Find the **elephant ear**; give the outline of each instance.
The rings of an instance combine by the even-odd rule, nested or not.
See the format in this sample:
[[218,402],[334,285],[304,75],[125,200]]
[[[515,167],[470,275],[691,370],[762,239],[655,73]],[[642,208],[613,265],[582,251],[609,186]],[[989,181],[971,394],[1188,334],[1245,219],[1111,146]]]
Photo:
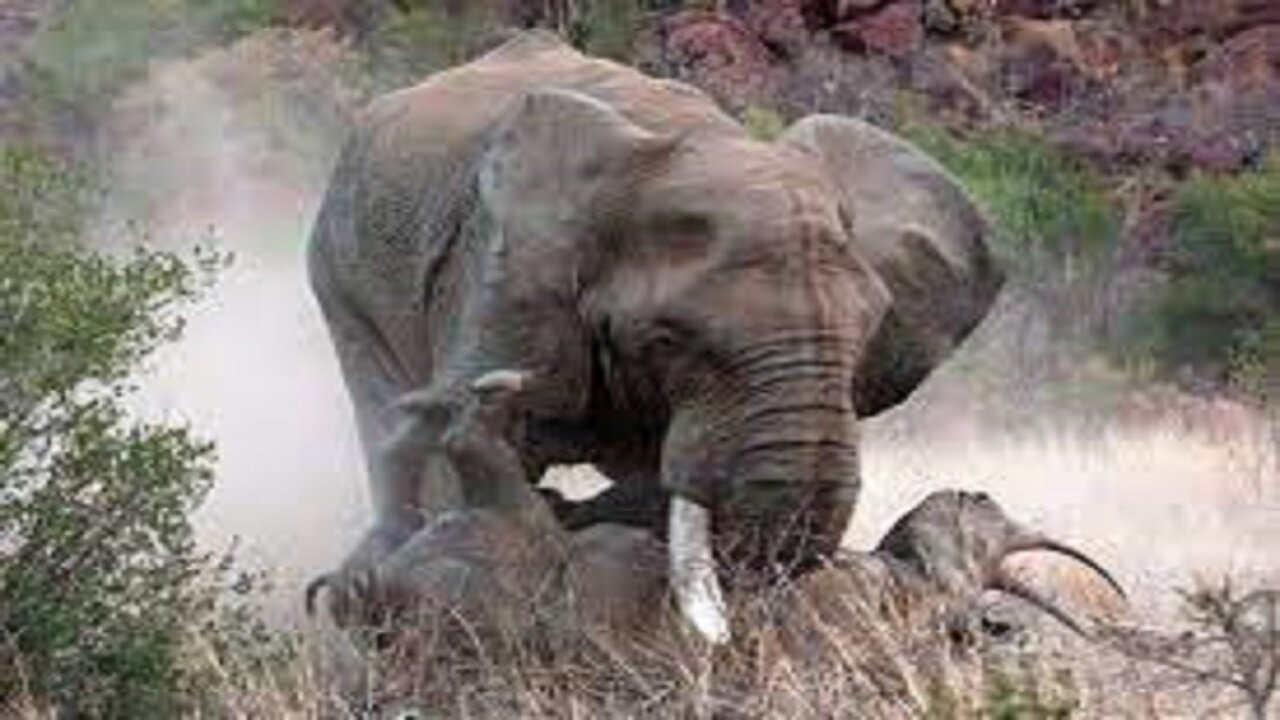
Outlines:
[[814,152],[841,193],[842,205],[850,221],[853,245],[883,280],[891,295],[891,305],[859,368],[853,400],[860,415],[873,415],[900,403],[947,357],[988,312],[1004,280],[985,241],[990,225],[953,176],[909,142],[861,121],[843,117],[818,115],[798,121],[783,134],[779,141]]
[[669,155],[675,141],[640,128],[609,105],[584,94],[556,89],[537,89],[514,101],[490,129],[478,166],[478,190],[488,233],[485,252],[474,269],[484,277],[479,316],[468,323],[473,334],[468,351],[473,357],[459,365],[518,366],[535,372],[540,380],[527,396],[528,405],[562,413],[576,412],[587,399],[580,378],[589,376],[591,335],[580,314],[578,293],[602,255],[600,238],[614,235],[602,222],[622,222],[629,187]]
[[495,129],[480,169],[480,195],[505,232],[515,232],[542,242],[583,238],[608,208],[600,207],[611,199],[619,204],[624,203],[626,178],[634,177],[638,168],[657,161],[674,147],[674,140],[643,129],[606,104],[582,93],[557,89],[540,89],[529,92],[511,109]]

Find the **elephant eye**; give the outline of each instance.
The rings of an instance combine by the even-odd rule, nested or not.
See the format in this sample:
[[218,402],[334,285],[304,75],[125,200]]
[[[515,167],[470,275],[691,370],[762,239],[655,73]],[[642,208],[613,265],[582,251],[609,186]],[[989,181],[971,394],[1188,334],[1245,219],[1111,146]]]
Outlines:
[[701,258],[707,251],[708,244],[714,236],[714,225],[711,219],[700,214],[673,212],[668,214],[661,215],[651,220],[651,230],[659,241],[656,245],[661,248],[668,262],[684,258]]
[[661,350],[674,348],[678,343],[678,338],[676,333],[672,328],[664,326],[657,326],[648,335],[645,342],[646,348],[652,350]]
[[670,350],[682,345],[687,337],[687,333],[683,325],[673,319],[661,318],[654,321],[645,336],[643,344],[646,351],[661,351]]

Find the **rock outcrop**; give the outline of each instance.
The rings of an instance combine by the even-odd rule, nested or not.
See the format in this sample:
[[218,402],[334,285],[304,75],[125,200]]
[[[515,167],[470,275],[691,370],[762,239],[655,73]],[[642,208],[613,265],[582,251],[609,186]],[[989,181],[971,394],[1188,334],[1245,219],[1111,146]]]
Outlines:
[[1274,146],[1280,131],[1280,5],[1264,0],[1183,0],[1129,8],[1088,0],[744,0],[720,5],[720,12],[680,13],[661,20],[665,31],[649,36],[671,72],[700,85],[734,109],[756,101],[781,108],[786,115],[827,109],[875,117],[893,114],[904,90],[917,96],[928,113],[947,123],[980,124],[998,121],[1012,113],[1040,118],[1050,139],[1105,166],[1154,165],[1180,172],[1195,168],[1228,171],[1245,167]]

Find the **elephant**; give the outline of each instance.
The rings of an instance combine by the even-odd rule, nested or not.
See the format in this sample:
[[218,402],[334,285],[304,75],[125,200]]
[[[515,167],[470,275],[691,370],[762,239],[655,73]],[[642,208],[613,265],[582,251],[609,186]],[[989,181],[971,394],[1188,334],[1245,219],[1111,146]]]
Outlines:
[[[727,562],[773,576],[801,576],[835,551],[854,509],[859,487],[856,422],[901,403],[966,338],[990,308],[1003,282],[983,214],[951,175],[907,141],[852,118],[818,115],[799,120],[773,141],[756,140],[700,90],[580,53],[545,31],[528,31],[473,61],[377,99],[362,112],[336,163],[307,248],[309,277],[341,364],[367,463],[376,521],[341,566],[313,583],[308,595],[327,585],[337,606],[359,595],[371,572],[441,512],[485,508],[541,527],[580,530],[602,522],[640,527],[667,539],[671,584],[683,616],[712,643],[729,638],[718,567]],[[550,466],[590,462],[612,481],[611,488],[586,502],[549,504],[534,488]],[[477,391],[502,396],[477,404]]]

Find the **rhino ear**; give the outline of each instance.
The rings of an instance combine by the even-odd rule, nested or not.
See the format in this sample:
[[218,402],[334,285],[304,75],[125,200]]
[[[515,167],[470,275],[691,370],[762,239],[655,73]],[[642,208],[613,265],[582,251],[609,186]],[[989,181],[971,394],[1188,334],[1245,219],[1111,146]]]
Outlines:
[[495,128],[480,170],[480,186],[482,198],[501,224],[546,239],[570,237],[593,221],[602,201],[624,198],[626,178],[635,177],[636,168],[663,158],[675,144],[673,139],[646,131],[600,100],[576,92],[554,89],[533,90],[518,101]]
[[802,119],[786,131],[779,141],[814,152],[841,195],[841,202],[851,225],[852,243],[882,279],[891,293],[891,306],[864,357],[853,398],[860,415],[872,415],[902,402],[952,351],[988,312],[1004,279],[986,243],[989,226],[976,206],[948,172],[909,142],[864,122],[839,116],[819,115]]

